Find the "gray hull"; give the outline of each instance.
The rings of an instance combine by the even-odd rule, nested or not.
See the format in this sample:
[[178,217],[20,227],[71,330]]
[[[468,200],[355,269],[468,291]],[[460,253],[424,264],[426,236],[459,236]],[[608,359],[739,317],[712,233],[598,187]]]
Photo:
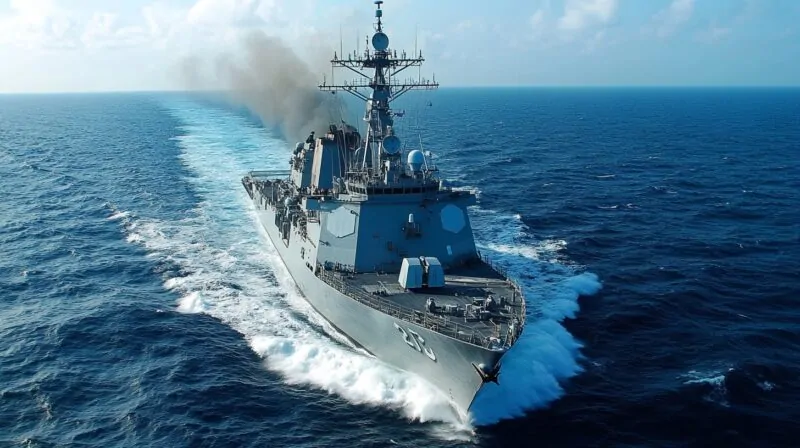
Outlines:
[[306,300],[337,329],[380,360],[417,375],[439,389],[465,415],[479,390],[486,384],[497,383],[501,357],[519,339],[526,320],[526,303],[520,288],[505,272],[477,251],[466,208],[477,201],[474,193],[445,186],[429,152],[405,146],[396,132],[391,102],[412,89],[437,89],[436,79],[401,80],[394,75],[423,63],[422,54],[412,55],[389,48],[387,35],[382,31],[382,1],[375,1],[376,32],[372,40],[373,50],[347,56],[334,54],[331,67],[347,69],[364,76],[353,83],[318,85],[321,91],[346,91],[365,101],[364,134],[343,120],[333,120],[319,137],[313,129],[305,140],[295,144],[286,170],[250,171],[241,182],[255,203],[259,220]]
[[[404,321],[362,304],[331,287],[315,275],[297,250],[289,250],[300,243],[297,234],[292,232],[288,248],[281,237],[275,224],[275,215],[273,207],[265,207],[265,202],[256,191],[253,198],[259,220],[291,275],[306,299],[323,317],[353,341],[384,362],[417,375],[433,385],[449,398],[462,414],[468,411],[476,394],[484,383],[472,364],[490,366],[497,364],[504,351],[491,350],[451,338],[410,322]],[[420,337],[415,341],[407,336],[415,332]],[[486,387],[497,387],[491,384]]]

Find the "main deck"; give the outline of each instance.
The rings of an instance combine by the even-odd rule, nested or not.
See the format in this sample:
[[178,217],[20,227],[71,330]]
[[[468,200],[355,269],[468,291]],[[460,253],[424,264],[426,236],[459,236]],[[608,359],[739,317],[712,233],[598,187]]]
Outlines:
[[[518,285],[488,259],[476,256],[465,263],[445,268],[445,283],[444,287],[407,289],[400,284],[398,272],[356,272],[352,266],[329,262],[306,265],[318,278],[343,294],[365,305],[403,321],[415,324],[455,339],[488,349],[503,350],[511,347],[520,335],[526,320],[526,304]],[[257,191],[260,196],[258,203],[264,207],[283,203],[283,198],[290,195],[292,188],[283,178],[284,172],[252,172],[241,181],[252,198]],[[305,239],[306,219],[299,218],[292,224],[297,226]],[[318,212],[299,210],[304,213],[313,213],[307,217],[318,221]],[[317,197],[312,193],[300,193],[296,196]]]
[[510,347],[520,334],[525,321],[525,301],[518,286],[504,275],[501,270],[492,266],[488,259],[477,259],[467,264],[448,269],[445,274],[445,286],[440,288],[405,289],[398,282],[398,273],[357,273],[317,266],[316,272],[318,277],[334,288],[360,302],[399,319],[416,324],[453,338],[486,348],[502,350]]

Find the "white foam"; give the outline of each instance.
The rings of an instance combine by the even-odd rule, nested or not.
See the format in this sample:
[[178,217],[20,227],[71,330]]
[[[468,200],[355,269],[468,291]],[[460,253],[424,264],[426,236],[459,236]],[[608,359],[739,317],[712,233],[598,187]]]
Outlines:
[[398,410],[409,420],[446,422],[446,433],[467,431],[462,418],[442,393],[420,378],[389,366],[353,346],[347,338],[336,331],[300,296],[289,274],[258,223],[254,210],[240,183],[241,176],[249,170],[282,168],[290,156],[286,146],[263,129],[232,113],[183,102],[168,104],[170,112],[185,124],[184,135],[176,138],[182,151],[180,157],[192,175],[188,180],[200,197],[200,204],[182,219],[173,221],[140,218],[128,214],[119,219],[126,231],[128,241],[144,246],[149,255],[168,265],[164,275],[164,288],[178,294],[177,310],[184,313],[206,313],[219,319],[244,335],[253,350],[263,357],[267,368],[278,373],[290,384],[308,385],[342,397],[353,403],[384,406]]
[[[718,387],[724,387],[725,380],[725,376],[721,374],[717,375],[708,377],[697,377],[684,381],[684,384],[707,384]],[[693,371],[689,372],[690,376],[697,373]]]
[[182,297],[179,301],[178,308],[177,306],[178,311],[189,314],[199,313],[206,310],[206,305],[204,301],[200,292],[194,291]]
[[345,397],[352,402],[362,404],[379,404],[402,410],[408,418],[423,421],[458,421],[459,417],[443,397],[429,385],[417,377],[391,368],[372,358],[356,355],[341,349],[334,348],[317,340],[296,340],[292,338],[268,336],[256,336],[251,341],[251,345],[255,351],[270,360],[271,367],[281,372],[290,384],[312,384],[325,390]]
[[719,370],[701,371],[695,370],[691,370],[685,374],[678,377],[684,379],[683,385],[707,385],[710,389],[703,398],[707,401],[713,402],[728,408],[727,393],[726,374],[734,370],[733,368],[728,368],[726,373]]
[[126,218],[130,215],[130,213],[126,211],[116,211],[106,219],[113,221],[120,220]]
[[[560,383],[582,371],[579,361],[581,344],[562,326],[561,321],[566,318],[574,318],[579,309],[578,296],[595,294],[602,287],[597,276],[565,262],[560,252],[567,246],[564,240],[548,240],[529,243],[525,241],[529,232],[519,215],[509,216],[496,212],[476,209],[472,212],[476,237],[480,251],[519,280],[528,304],[529,318],[521,338],[503,358],[498,386],[490,384],[483,388],[472,408],[474,424],[483,425],[523,415],[525,411],[545,407],[564,393]],[[498,233],[495,229],[504,229]]]
[[[336,331],[304,301],[257,221],[253,208],[239,181],[247,170],[285,168],[290,152],[286,144],[234,113],[177,100],[165,106],[183,125],[183,135],[176,138],[181,151],[180,157],[192,175],[188,178],[201,202],[181,220],[171,221],[139,218],[115,210],[113,216],[124,225],[128,241],[144,246],[149,255],[170,266],[164,275],[164,287],[180,296],[176,310],[187,313],[202,312],[214,316],[244,335],[253,350],[264,358],[267,368],[280,374],[287,383],[308,385],[333,393],[354,403],[386,406],[398,410],[411,420],[446,422],[448,426],[435,430],[452,438],[468,437],[472,431],[441,393],[419,377],[398,370],[354,348],[346,338]],[[558,383],[580,371],[578,363],[580,345],[558,322],[577,313],[577,294],[594,292],[600,287],[596,277],[557,261],[564,241],[529,242],[520,240],[526,237],[520,216],[510,216],[473,207],[477,241],[493,242],[479,247],[520,279],[538,319],[530,321],[520,341],[504,359],[500,387],[483,392],[477,399],[482,410],[475,413],[476,423],[486,423],[521,414],[523,410],[544,406],[564,393]],[[532,271],[535,277],[525,278]]]

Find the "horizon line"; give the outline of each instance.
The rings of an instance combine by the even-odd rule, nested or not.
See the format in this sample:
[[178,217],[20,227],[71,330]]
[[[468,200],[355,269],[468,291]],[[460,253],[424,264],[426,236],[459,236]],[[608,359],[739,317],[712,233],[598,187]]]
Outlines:
[[[460,89],[662,89],[666,90],[671,89],[800,89],[800,84],[733,84],[729,85],[715,84],[610,84],[596,85],[564,84],[520,84],[516,85],[506,84],[498,84],[496,85],[456,85],[440,86],[437,90]],[[225,93],[231,90],[216,89],[122,89],[120,90],[85,90],[43,91],[0,91],[0,95],[4,96],[21,95],[46,95],[95,94],[174,93]]]

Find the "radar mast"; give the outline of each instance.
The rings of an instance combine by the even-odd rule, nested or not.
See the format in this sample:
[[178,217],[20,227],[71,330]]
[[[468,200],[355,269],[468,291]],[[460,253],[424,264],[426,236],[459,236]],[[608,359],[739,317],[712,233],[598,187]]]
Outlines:
[[[335,53],[331,63],[333,68],[345,68],[357,74],[358,78],[342,84],[328,84],[324,82],[319,86],[319,90],[332,92],[343,91],[351,94],[366,102],[366,108],[364,119],[367,125],[367,135],[364,140],[363,155],[357,166],[351,168],[363,175],[373,178],[382,177],[381,172],[387,161],[391,163],[400,161],[401,141],[395,134],[393,128],[394,123],[390,103],[411,90],[433,90],[439,86],[435,79],[429,80],[422,77],[401,79],[397,75],[411,67],[420,67],[424,61],[421,50],[416,54],[409,55],[404,51],[398,52],[389,48],[389,36],[383,32],[383,19],[382,0],[375,0],[375,32],[371,37],[372,50],[367,46],[361,55],[356,52],[347,55]],[[372,75],[367,72],[374,69]]]

